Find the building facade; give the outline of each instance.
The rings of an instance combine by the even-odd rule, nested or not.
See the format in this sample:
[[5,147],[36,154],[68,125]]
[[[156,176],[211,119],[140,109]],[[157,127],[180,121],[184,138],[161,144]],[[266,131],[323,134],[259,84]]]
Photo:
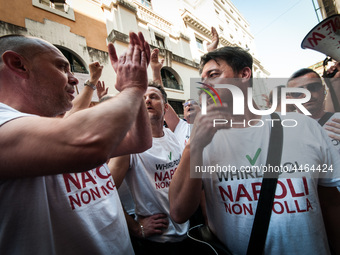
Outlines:
[[[39,37],[50,42],[60,49],[70,62],[72,70],[80,81],[77,87],[77,94],[82,90],[84,81],[89,77],[88,66],[92,61],[98,61],[104,66],[103,73],[101,78],[109,88],[109,93],[116,94],[114,87],[116,77],[109,60],[107,50],[107,42],[114,42],[118,55],[125,51],[128,43],[128,35],[130,31],[141,32],[152,48],[159,48],[161,57],[165,59],[162,71],[162,77],[170,102],[178,113],[182,113],[182,103],[190,97],[190,79],[199,77],[198,70],[200,58],[206,51],[207,43],[211,41],[211,27],[214,26],[218,31],[220,38],[220,46],[238,46],[248,49],[254,60],[254,77],[268,77],[269,73],[261,64],[256,54],[254,38],[249,29],[249,24],[229,0],[177,0],[171,1],[157,0],[37,0],[0,0],[0,35],[13,34],[23,34]],[[255,99],[261,105],[264,105],[260,96],[268,91],[263,87],[259,86],[253,90]],[[147,74],[152,77],[150,67]],[[96,95],[92,101],[97,101]]]

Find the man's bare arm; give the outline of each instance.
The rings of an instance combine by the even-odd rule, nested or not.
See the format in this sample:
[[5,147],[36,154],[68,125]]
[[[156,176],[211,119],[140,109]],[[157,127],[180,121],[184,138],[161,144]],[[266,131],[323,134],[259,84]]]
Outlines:
[[164,118],[167,124],[169,129],[173,132],[174,132],[180,120],[180,119],[175,111],[169,103],[168,106],[169,104],[168,111],[165,112]]
[[[162,81],[161,73],[161,69],[163,65],[164,59],[160,60],[159,59],[159,51],[158,49],[154,49],[151,53],[151,58],[150,65],[152,72],[153,77],[153,81],[160,85],[164,88],[164,85]],[[177,114],[174,110],[170,104],[168,104],[169,106],[168,111],[165,112],[164,118],[169,128],[173,133],[175,129],[180,120]]]
[[[151,126],[149,117],[146,108],[144,100],[142,100],[140,108],[137,117],[136,122],[135,120],[130,129],[122,141],[118,146],[116,152],[117,150],[116,156],[124,155],[134,153],[138,153],[134,150],[130,150],[133,148],[137,148],[143,144],[150,144],[150,140],[152,139]],[[143,150],[138,152],[145,151]],[[150,145],[148,148],[152,146]]]
[[219,36],[216,29],[214,28],[216,27],[211,27],[212,38],[212,42],[207,44],[207,51],[210,52],[218,48],[219,40]]
[[[114,98],[93,108],[77,112],[65,119],[34,117],[24,117],[12,120],[2,125],[0,135],[0,147],[3,148],[0,154],[0,179],[38,176],[71,172],[85,171],[104,163],[110,158],[122,154],[117,149],[134,123],[143,103],[143,96],[147,87],[147,55],[137,43],[131,45],[124,59],[119,59],[116,88],[121,92]],[[138,145],[134,148],[130,146],[131,153],[138,153],[150,148],[152,142],[149,129],[145,131],[146,142]],[[132,41],[137,41],[138,37],[131,32]],[[113,45],[108,47],[112,49]]]
[[[85,109],[89,107],[91,102],[94,90],[90,87],[88,86],[84,86],[84,87],[80,94],[76,96],[74,100],[73,101],[73,106],[71,110],[67,112],[66,111],[65,117],[69,116],[75,112]],[[104,67],[99,64],[99,62],[94,62],[89,65],[90,75],[89,83],[94,84],[96,87],[98,82],[101,76],[103,68]]]
[[190,178],[190,172],[194,173],[195,169],[195,166],[202,166],[203,150],[212,140],[218,129],[223,129],[230,128],[226,125],[218,125],[222,127],[212,127],[213,120],[222,116],[229,119],[231,117],[226,113],[228,108],[225,106],[218,106],[216,107],[211,105],[207,109],[210,114],[204,115],[198,114],[195,120],[193,129],[189,141],[184,150],[178,167],[174,175],[169,188],[170,214],[171,216],[176,222],[181,223],[185,222],[196,210],[201,200],[202,180],[199,176],[195,176],[196,178]]
[[116,157],[111,158],[108,164],[112,177],[118,189],[120,187],[124,179],[129,168],[130,162],[130,155],[126,155],[122,156]]
[[175,222],[179,223],[183,223],[189,219],[194,213],[198,207],[200,202],[201,197],[202,185],[202,178],[190,178],[190,157],[194,157],[198,159],[197,164],[199,164],[201,160],[202,156],[202,151],[190,151],[190,140],[183,152],[179,165],[174,175],[170,185],[169,191],[170,213],[171,217]]

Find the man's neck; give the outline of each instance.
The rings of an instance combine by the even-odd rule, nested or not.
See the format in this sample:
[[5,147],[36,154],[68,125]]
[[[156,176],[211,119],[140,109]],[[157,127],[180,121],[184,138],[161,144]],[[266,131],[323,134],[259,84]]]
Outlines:
[[325,113],[325,111],[321,110],[323,111],[319,111],[316,113],[312,113],[311,117],[314,119],[320,119]]
[[[311,111],[310,110],[311,115],[308,116],[314,119],[320,119],[325,113],[325,111],[324,110],[320,110],[315,112]],[[301,114],[303,114],[301,111],[297,111]]]
[[163,121],[157,120],[151,120],[152,137],[156,138],[163,137],[164,135],[163,127],[164,123]]

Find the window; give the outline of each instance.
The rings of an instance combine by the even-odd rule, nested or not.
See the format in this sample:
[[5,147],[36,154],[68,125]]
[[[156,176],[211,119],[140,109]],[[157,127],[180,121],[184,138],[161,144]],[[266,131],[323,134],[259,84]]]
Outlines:
[[68,60],[70,64],[71,70],[71,72],[80,73],[88,73],[87,69],[86,68],[82,62],[79,58],[69,51],[63,48],[56,46]]
[[68,12],[69,7],[65,0],[39,0],[40,2],[41,3],[49,6],[50,8],[58,10],[63,11],[66,13]]
[[67,0],[32,0],[33,7],[34,6],[44,10],[51,12],[55,14],[71,20],[75,21],[75,18],[73,8],[69,5]]
[[141,0],[141,3],[145,6],[149,8],[151,8],[152,7],[151,2],[151,0]]
[[157,46],[160,48],[165,48],[164,38],[161,37],[156,35],[155,38],[156,38]]
[[204,51],[203,45],[203,41],[201,39],[197,38],[196,39],[196,44],[198,49]]
[[176,78],[174,73],[169,70],[165,68],[162,68],[161,71],[162,83],[163,81],[164,87],[179,90],[183,90],[183,88],[182,84],[179,83],[177,78]]
[[184,115],[183,109],[183,105],[184,101],[181,102],[181,101],[168,100],[168,102],[172,107],[180,118],[183,118],[183,113]]

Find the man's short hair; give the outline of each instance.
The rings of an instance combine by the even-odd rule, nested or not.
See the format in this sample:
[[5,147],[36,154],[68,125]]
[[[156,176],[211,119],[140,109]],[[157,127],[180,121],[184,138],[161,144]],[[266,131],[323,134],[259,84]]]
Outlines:
[[162,86],[155,82],[152,81],[148,83],[148,87],[152,87],[157,88],[161,92],[163,99],[165,103],[168,103],[167,96],[167,94],[164,89],[163,86]]
[[292,74],[288,80],[288,82],[289,82],[294,79],[305,75],[309,73],[313,73],[317,75],[320,79],[321,78],[319,74],[315,71],[313,69],[307,68],[302,68],[298,70]]
[[201,57],[199,72],[201,75],[204,65],[211,60],[223,60],[232,68],[234,72],[239,72],[243,70],[243,68],[248,67],[252,70],[253,63],[253,59],[249,52],[241,47],[236,47],[226,46],[214,50],[214,51],[209,52]]
[[[41,46],[45,46],[47,42],[39,38],[24,35],[16,34],[12,34],[8,35],[5,35],[0,37],[0,56],[2,56],[2,54],[8,50],[11,50],[21,55],[26,57],[27,59],[31,59],[37,55],[39,51],[43,51],[45,47],[37,47],[38,45]],[[0,57],[0,62],[1,64],[2,60]]]

